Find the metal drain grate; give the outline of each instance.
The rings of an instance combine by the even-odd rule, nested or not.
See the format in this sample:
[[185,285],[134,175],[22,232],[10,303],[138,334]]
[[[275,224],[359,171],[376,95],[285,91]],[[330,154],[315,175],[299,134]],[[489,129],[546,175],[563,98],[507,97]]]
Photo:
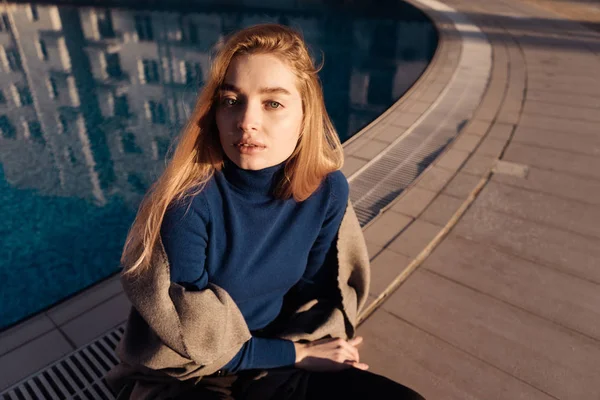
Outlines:
[[91,343],[66,356],[60,360],[11,387],[0,394],[2,400],[33,400],[50,399],[62,400],[66,399],[83,400],[111,400],[116,399],[107,386],[104,377],[109,370],[118,363],[115,348],[122,337],[125,329],[123,324]]
[[444,148],[452,138],[445,135],[441,135],[428,143],[413,144],[414,140],[407,138],[405,142],[393,148],[384,156],[352,181],[350,196],[353,202],[361,226],[365,225],[379,214],[380,210],[390,203],[406,189],[420,174]]
[[[460,61],[455,73],[445,89],[427,112],[408,130],[367,165],[349,178],[351,199],[361,226],[365,226],[410,185],[437,157],[454,139],[469,120],[480,102],[486,86],[491,68],[491,46],[481,31],[462,18],[462,25],[457,25],[458,31],[467,30],[472,37],[467,36],[461,32],[464,37]],[[378,130],[402,129],[393,126],[393,116],[379,122]]]

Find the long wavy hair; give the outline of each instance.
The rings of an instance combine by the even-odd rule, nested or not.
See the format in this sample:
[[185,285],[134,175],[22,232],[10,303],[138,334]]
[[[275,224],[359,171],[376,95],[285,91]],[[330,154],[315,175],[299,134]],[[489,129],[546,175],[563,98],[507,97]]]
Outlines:
[[343,150],[338,136],[327,113],[317,69],[300,34],[289,27],[276,24],[261,24],[244,29],[233,34],[220,46],[214,58],[207,82],[199,94],[191,116],[182,131],[181,137],[165,170],[149,190],[141,204],[134,222],[128,234],[121,259],[125,275],[148,268],[159,237],[164,214],[171,203],[199,193],[217,170],[221,170],[225,156],[219,138],[215,117],[215,112],[218,105],[218,90],[224,81],[228,67],[235,56],[266,53],[278,56],[297,76],[297,84],[302,100],[303,115],[298,142],[294,151],[286,161],[281,181],[276,187],[275,196],[282,199],[294,198],[297,202],[305,200],[317,189],[327,175],[343,166]]

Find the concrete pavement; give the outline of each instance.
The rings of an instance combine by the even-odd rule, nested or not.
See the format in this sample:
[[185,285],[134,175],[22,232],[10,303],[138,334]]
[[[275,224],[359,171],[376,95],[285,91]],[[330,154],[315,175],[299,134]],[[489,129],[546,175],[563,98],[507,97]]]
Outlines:
[[[374,279],[373,299],[379,296],[382,303],[358,330],[367,339],[361,351],[362,359],[371,365],[371,369],[412,387],[430,399],[600,399],[600,83],[600,34],[562,16],[569,2],[555,1],[562,15],[532,3],[513,0],[477,2],[462,0],[443,0],[445,4],[464,14],[486,33],[493,48],[493,70],[484,98],[467,126],[438,160],[365,231],[371,251]],[[394,292],[386,293],[387,285],[420,255],[445,226],[450,231]],[[398,221],[399,230],[382,243],[380,234],[384,221]],[[507,163],[517,174],[488,173],[498,159]],[[449,222],[463,204],[469,207],[455,225]],[[472,202],[467,198],[479,182],[485,185]]]

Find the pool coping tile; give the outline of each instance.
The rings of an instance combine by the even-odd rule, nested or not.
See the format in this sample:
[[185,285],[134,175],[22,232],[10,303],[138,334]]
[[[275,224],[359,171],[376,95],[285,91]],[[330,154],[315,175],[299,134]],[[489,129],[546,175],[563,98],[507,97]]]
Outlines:
[[74,348],[57,329],[53,329],[21,346],[16,348],[9,352],[0,356],[0,368],[3,372],[0,376],[0,390],[3,390],[18,382],[76,349]]
[[50,331],[57,327],[45,313],[36,315],[17,325],[6,330],[0,334],[0,357],[5,354]]
[[59,304],[46,312],[47,316],[57,325],[62,325],[92,309],[103,302],[117,295],[123,291],[119,273],[95,285],[89,289]]
[[59,327],[66,337],[77,347],[82,346],[106,332],[126,321],[130,311],[131,305],[124,292],[116,295],[91,309],[87,312],[63,324]]

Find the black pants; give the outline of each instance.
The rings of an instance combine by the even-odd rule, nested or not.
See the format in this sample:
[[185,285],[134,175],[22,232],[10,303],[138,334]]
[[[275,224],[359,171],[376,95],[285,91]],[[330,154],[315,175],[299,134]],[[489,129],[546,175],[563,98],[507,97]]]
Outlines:
[[[355,368],[350,368],[337,372],[311,372],[298,369],[283,371],[282,374],[289,374],[289,379],[284,379],[285,383],[281,385],[281,375],[272,380],[268,376],[255,381],[247,378],[242,373],[238,378],[232,377],[206,378],[193,390],[178,398],[178,400],[232,400],[321,400],[342,399],[346,400],[383,399],[406,400],[425,400],[422,396],[410,389],[385,377],[367,371],[363,371]],[[279,387],[271,387],[274,380],[278,382]]]
[[410,389],[385,377],[369,372],[354,368],[338,372],[318,373],[311,373],[308,380],[308,386],[306,395],[306,399],[317,400],[346,399],[387,399],[410,400],[423,400],[422,396]]

